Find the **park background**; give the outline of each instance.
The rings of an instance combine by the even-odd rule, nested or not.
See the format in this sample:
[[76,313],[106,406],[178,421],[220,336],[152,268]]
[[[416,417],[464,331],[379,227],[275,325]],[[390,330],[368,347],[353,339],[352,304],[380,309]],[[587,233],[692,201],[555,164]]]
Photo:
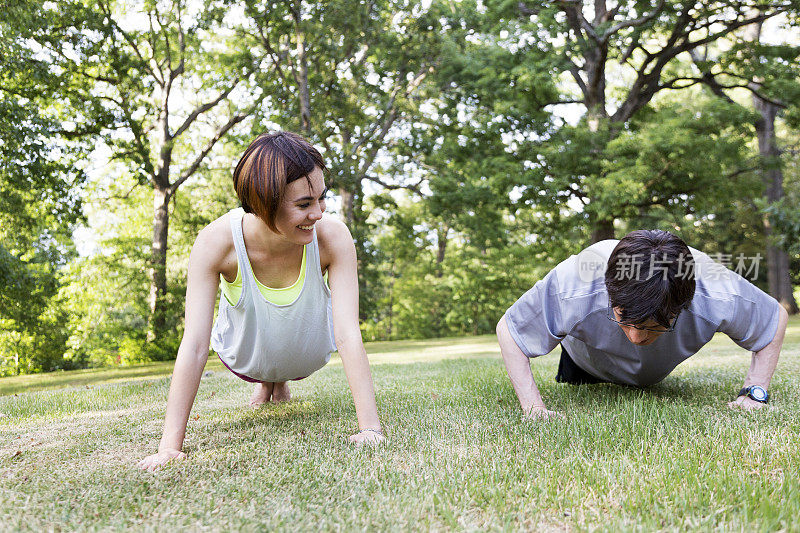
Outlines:
[[[566,418],[550,423],[525,420],[502,365],[493,328],[506,308],[554,265],[592,242],[642,227],[668,229],[723,262],[763,256],[755,282],[795,312],[800,282],[800,64],[799,1],[361,1],[0,1],[0,376],[0,497],[0,529],[18,531],[109,530],[419,530],[796,531],[800,514],[800,316],[791,317],[768,408],[751,414],[727,408],[749,366],[750,355],[721,334],[661,383],[643,390],[606,384],[578,388],[554,382],[558,356],[538,358],[531,368],[547,404]],[[175,351],[181,338],[186,261],[200,227],[237,205],[229,180],[237,158],[255,135],[280,128],[309,136],[329,160],[330,211],[347,219],[359,249],[362,323],[387,444],[377,448],[356,448],[346,440],[358,427],[340,359],[292,387],[293,401],[256,410],[246,408],[250,387],[210,359],[194,404],[184,446],[188,459],[151,474],[134,466],[158,446]]]
[[3,5],[0,77],[0,376],[173,360],[181,338],[187,257],[199,228],[238,205],[231,186],[231,172],[245,146],[259,133],[283,129],[302,133],[321,149],[330,167],[331,211],[347,220],[359,255],[362,329],[366,341],[487,334],[510,304],[557,263],[591,243],[641,227],[672,230],[693,246],[735,265],[737,257],[762,257],[756,283],[794,313],[800,281],[800,51],[799,2],[660,2],[409,1],[79,1],[39,2],[17,0]]

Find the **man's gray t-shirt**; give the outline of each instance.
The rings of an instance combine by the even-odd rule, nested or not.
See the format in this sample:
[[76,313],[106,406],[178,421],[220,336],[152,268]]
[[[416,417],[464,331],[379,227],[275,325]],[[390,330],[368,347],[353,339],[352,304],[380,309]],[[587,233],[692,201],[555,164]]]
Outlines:
[[759,351],[771,342],[777,330],[780,303],[737,274],[714,261],[707,255],[690,247],[695,263],[696,291],[689,308],[680,313],[674,331],[661,334],[651,345],[639,346],[631,343],[618,325],[608,319],[609,307],[604,275],[609,256],[619,241],[607,240],[595,244],[562,262],[514,303],[505,314],[506,322],[514,341],[528,357],[545,355],[561,343],[578,366],[592,375],[611,382],[639,386],[654,384],[664,379],[676,366],[695,353],[719,331],[726,333],[733,341],[746,350]]

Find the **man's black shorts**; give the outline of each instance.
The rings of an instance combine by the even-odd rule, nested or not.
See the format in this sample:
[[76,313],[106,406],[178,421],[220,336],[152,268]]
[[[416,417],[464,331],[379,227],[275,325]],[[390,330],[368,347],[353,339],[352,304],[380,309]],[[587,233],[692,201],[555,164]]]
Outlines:
[[555,380],[560,383],[566,383],[578,385],[585,384],[606,383],[607,381],[596,377],[590,374],[578,366],[573,360],[563,345],[561,345],[561,356],[557,374]]

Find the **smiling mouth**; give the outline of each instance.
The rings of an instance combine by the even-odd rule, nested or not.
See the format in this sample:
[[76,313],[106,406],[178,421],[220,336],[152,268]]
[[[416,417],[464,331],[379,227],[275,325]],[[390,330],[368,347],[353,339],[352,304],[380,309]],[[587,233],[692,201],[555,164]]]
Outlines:
[[301,225],[296,226],[302,230],[309,231],[313,229],[313,225],[311,225],[305,226]]

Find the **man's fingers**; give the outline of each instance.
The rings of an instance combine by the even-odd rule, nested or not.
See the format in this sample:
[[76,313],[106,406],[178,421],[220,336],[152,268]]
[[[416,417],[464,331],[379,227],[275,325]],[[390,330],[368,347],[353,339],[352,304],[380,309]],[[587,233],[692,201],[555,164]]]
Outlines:
[[741,397],[736,400],[728,403],[728,407],[732,409],[753,410],[761,409],[767,407],[767,404],[755,401],[745,397]]

